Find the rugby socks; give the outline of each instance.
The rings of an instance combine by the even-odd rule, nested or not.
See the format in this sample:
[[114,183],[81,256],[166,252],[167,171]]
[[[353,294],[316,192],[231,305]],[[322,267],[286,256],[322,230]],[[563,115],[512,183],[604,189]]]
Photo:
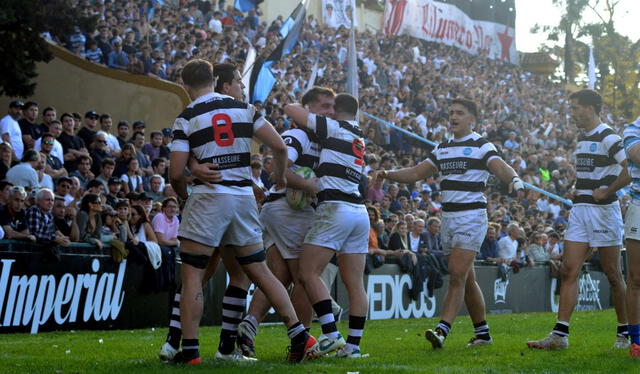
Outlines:
[[631,343],[634,344],[640,345],[640,324],[637,324],[633,325],[628,325],[628,333],[631,340]]
[[246,306],[247,290],[233,286],[229,286],[226,290],[223,298],[222,309],[222,327],[220,335],[220,342],[217,350],[222,354],[230,354],[234,351],[237,338],[237,328],[242,319]]
[[489,331],[489,327],[486,321],[482,321],[474,324],[474,327],[475,337],[483,340],[488,341],[491,339]]
[[355,350],[359,349],[360,342],[363,332],[365,324],[366,318],[365,316],[357,316],[349,315],[349,332],[344,349],[348,352],[352,352]]
[[561,337],[568,337],[569,335],[569,322],[563,321],[557,321],[552,332],[554,334]]
[[182,354],[183,358],[187,361],[200,357],[199,348],[199,339],[182,339]]
[[449,333],[451,328],[451,324],[443,320],[440,320],[440,321],[436,327],[436,331],[446,338]]
[[629,338],[628,324],[622,324],[618,323],[617,328],[617,336],[623,337],[627,339]]
[[181,334],[180,307],[181,293],[181,289],[180,288],[176,293],[173,300],[171,304],[172,310],[170,319],[169,330],[166,340],[173,348],[178,349],[180,344]]
[[313,305],[313,308],[316,314],[321,325],[322,333],[326,336],[331,339],[337,339],[339,335],[335,321],[335,318],[332,309],[331,299],[327,299],[319,302]]
[[291,347],[295,347],[301,344],[305,344],[307,340],[308,335],[305,328],[303,324],[299,322],[290,327],[287,332],[288,336],[291,340]]
[[253,335],[254,336],[258,335],[257,334],[259,324],[253,315],[249,314],[247,314],[243,320],[245,324],[251,331]]

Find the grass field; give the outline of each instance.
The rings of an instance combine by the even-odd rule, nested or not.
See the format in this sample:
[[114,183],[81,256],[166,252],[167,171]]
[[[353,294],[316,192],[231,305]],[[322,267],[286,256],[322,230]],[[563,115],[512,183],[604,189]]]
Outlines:
[[[164,340],[165,328],[117,331],[87,331],[0,335],[0,373],[46,373],[50,374],[101,373],[135,374],[146,373],[294,373],[441,373],[640,373],[640,360],[631,361],[626,350],[611,349],[615,336],[615,316],[612,310],[605,311],[575,313],[572,323],[571,345],[568,351],[552,352],[529,350],[524,343],[527,339],[537,339],[546,335],[555,320],[551,313],[501,315],[489,316],[489,322],[494,340],[494,346],[469,349],[464,346],[473,333],[468,317],[461,317],[455,323],[444,350],[433,351],[423,336],[425,329],[434,326],[435,319],[368,321],[362,344],[363,353],[369,353],[370,357],[354,360],[327,358],[307,362],[301,365],[290,365],[285,362],[286,335],[283,326],[262,326],[256,341],[259,363],[240,365],[219,362],[212,360],[220,327],[203,328],[201,335],[201,351],[205,359],[202,365],[195,367],[174,367],[159,363],[156,354]],[[346,334],[347,326],[344,321],[338,327]],[[319,334],[319,325],[313,325],[312,333]]]

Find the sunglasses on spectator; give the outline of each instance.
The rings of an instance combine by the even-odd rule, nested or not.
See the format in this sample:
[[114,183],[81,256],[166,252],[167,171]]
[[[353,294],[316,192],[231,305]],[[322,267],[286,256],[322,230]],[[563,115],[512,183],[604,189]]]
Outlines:
[[51,141],[45,141],[47,142],[42,142],[42,144],[53,145],[53,142]]

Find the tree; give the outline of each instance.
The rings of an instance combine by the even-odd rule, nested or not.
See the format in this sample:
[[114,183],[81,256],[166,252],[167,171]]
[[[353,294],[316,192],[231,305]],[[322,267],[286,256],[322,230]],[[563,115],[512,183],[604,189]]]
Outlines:
[[53,58],[46,42],[41,35],[48,32],[53,36],[62,39],[71,34],[77,25],[84,31],[94,30],[97,16],[87,17],[81,15],[81,9],[73,4],[72,0],[49,0],[45,1],[31,0],[4,0],[0,10],[0,52],[2,56],[0,60],[0,95],[15,97],[27,97],[33,95],[36,85],[32,80],[37,77],[36,62],[48,62]]

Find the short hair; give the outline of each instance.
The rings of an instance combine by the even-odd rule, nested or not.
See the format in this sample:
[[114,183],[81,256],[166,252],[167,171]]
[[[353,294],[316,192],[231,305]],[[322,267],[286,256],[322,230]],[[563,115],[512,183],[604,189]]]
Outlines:
[[357,113],[359,105],[358,101],[353,95],[346,93],[340,93],[335,98],[335,113],[344,113],[351,114],[355,116]]
[[157,174],[155,174],[150,177],[149,181],[152,181],[154,179],[161,179],[159,180],[164,181],[164,179],[161,175]]
[[45,137],[50,138],[54,138],[54,136],[50,133],[44,133],[41,138],[42,138],[43,141]]
[[231,84],[235,76],[234,72],[238,70],[238,66],[233,63],[222,63],[216,64],[213,68],[213,75],[216,80],[215,88],[215,92],[222,93],[223,84],[226,83]]
[[54,107],[48,106],[50,107],[46,107],[43,111],[43,115],[47,115],[45,114],[50,111],[54,111],[55,113],[56,109]]
[[102,188],[104,185],[102,182],[96,179],[93,179],[87,183],[87,189],[93,188],[94,187],[98,187]]
[[40,156],[39,152],[32,149],[30,149],[25,152],[23,156],[22,161],[23,162],[39,161],[40,160]]
[[161,132],[157,131],[155,131],[151,133],[150,136],[152,139],[154,136],[158,136],[162,137],[163,136]]
[[91,157],[86,155],[83,155],[78,157],[78,163],[81,163],[82,161],[89,160],[90,164],[91,163],[92,165],[93,161]]
[[135,136],[142,135],[144,139],[144,133],[140,131],[135,131],[131,137],[131,141],[132,141],[137,137]]
[[593,108],[596,115],[599,115],[601,110],[603,101],[601,95],[597,91],[590,89],[582,89],[582,90],[572,93],[569,97],[570,100],[577,100],[578,104],[582,106],[590,106]]
[[166,197],[162,202],[162,208],[167,208],[165,207],[169,204],[167,203],[173,202],[177,205],[179,206],[178,202],[176,198],[172,196],[168,197]]
[[154,158],[151,164],[152,168],[158,167],[158,165],[162,162],[167,162],[166,158],[162,157]]
[[54,193],[50,189],[46,188],[40,188],[36,194],[36,201],[40,201],[40,200],[45,193],[49,193],[52,195],[50,196],[55,196]]
[[129,128],[129,124],[128,121],[124,120],[122,120],[118,123],[117,128],[119,129],[121,127],[125,127]]
[[106,119],[112,118],[110,114],[105,113],[105,114],[100,115],[99,117],[99,121],[101,122]]
[[118,209],[122,207],[127,207],[127,209],[130,205],[128,200],[124,199],[121,199],[116,202],[115,208]]
[[102,160],[100,165],[102,169],[103,168],[108,165],[115,166],[116,164],[114,160],[110,158],[106,158]]
[[73,119],[75,117],[71,114],[66,112],[62,114],[60,118],[60,121],[64,121],[65,117],[69,117]]
[[36,102],[32,101],[26,101],[22,107],[22,110],[27,110],[31,107],[34,106],[38,107],[38,104]]
[[477,119],[478,117],[478,108],[477,104],[473,101],[468,99],[462,98],[457,98],[452,100],[451,105],[457,104],[462,106],[471,114]]
[[436,217],[431,217],[433,218],[429,218],[427,222],[427,226],[429,227],[433,224],[436,223],[440,224],[440,219]]
[[184,84],[194,88],[200,88],[209,86],[213,86],[214,78],[213,71],[213,67],[211,63],[202,59],[193,59],[186,64],[182,69],[181,76]]
[[314,86],[303,95],[301,101],[301,105],[307,105],[311,103],[315,102],[319,100],[320,96],[327,96],[333,98],[336,96],[335,92],[331,88],[316,86]]

